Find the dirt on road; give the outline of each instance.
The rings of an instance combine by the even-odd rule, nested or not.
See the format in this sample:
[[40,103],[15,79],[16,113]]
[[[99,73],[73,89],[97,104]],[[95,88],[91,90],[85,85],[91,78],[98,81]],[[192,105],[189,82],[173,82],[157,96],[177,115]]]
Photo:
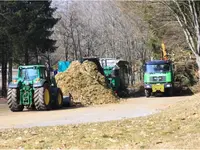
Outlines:
[[187,99],[190,97],[155,97],[149,98],[141,97],[139,98],[131,98],[124,100],[118,104],[109,104],[105,105],[88,107],[76,108],[68,108],[60,110],[46,111],[43,112],[35,111],[11,112],[6,104],[0,104],[0,129],[11,128],[27,128],[37,126],[50,126],[59,125],[74,124],[92,122],[100,122],[104,121],[124,119],[137,117],[149,115],[160,111],[174,104]]

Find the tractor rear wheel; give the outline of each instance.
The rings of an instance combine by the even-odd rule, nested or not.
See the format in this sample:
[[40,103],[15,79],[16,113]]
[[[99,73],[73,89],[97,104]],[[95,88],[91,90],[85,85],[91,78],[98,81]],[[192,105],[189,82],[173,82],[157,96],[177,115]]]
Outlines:
[[36,89],[34,92],[34,100],[35,108],[40,111],[52,109],[51,108],[50,106],[51,104],[50,92],[48,84],[44,84],[44,86]]
[[63,105],[63,94],[60,88],[58,88],[57,91],[57,95],[56,106],[57,108],[61,108]]
[[23,111],[24,107],[24,106],[19,104],[20,98],[19,94],[19,90],[17,89],[8,89],[7,96],[7,103],[11,111],[15,112],[19,111]]

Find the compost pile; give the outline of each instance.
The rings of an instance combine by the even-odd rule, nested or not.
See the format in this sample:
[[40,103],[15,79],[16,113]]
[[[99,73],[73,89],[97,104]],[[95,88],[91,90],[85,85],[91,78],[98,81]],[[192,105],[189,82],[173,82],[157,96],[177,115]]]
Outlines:
[[105,78],[98,70],[96,64],[90,61],[84,61],[81,65],[81,63],[77,61],[73,61],[65,72],[59,73],[55,77],[58,87],[60,87],[63,93],[63,95],[69,95],[69,93],[72,95],[74,104],[75,103],[79,103],[84,106],[93,105],[106,104],[110,103],[114,103],[118,101],[118,99],[115,95],[112,90],[108,88],[106,82]]

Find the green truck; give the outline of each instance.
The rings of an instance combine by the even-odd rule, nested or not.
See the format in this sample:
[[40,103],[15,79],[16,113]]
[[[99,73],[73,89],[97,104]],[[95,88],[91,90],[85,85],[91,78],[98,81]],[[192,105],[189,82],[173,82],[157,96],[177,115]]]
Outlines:
[[11,111],[15,112],[16,111],[23,111],[24,107],[28,108],[29,109],[35,109],[40,111],[43,110],[49,110],[55,108],[61,108],[63,105],[63,95],[61,90],[56,85],[55,81],[53,77],[51,77],[50,69],[44,65],[29,65],[27,66],[20,66],[19,65],[17,78],[12,80],[12,82],[10,82],[8,86],[7,97],[7,102],[9,107]]
[[173,90],[174,86],[173,82],[174,82],[173,70],[173,66],[171,61],[169,60],[153,60],[145,63],[144,68],[144,83],[145,95],[146,97],[150,97],[153,92],[153,94],[158,93],[162,93],[168,96],[174,95],[173,94]]
[[111,88],[120,96],[122,93],[127,91],[127,88],[129,84],[129,63],[126,61],[121,59],[109,58],[100,58],[99,60],[104,72],[104,74],[107,80],[110,87]]

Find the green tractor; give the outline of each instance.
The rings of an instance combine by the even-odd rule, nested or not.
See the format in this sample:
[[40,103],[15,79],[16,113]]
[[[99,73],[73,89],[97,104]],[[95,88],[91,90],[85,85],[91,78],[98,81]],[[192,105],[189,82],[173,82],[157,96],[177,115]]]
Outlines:
[[61,89],[56,86],[55,79],[50,77],[51,76],[50,69],[43,65],[29,65],[27,66],[20,66],[19,65],[17,78],[12,80],[12,81],[8,86],[7,99],[7,103],[11,111],[15,112],[18,111],[23,111],[24,107],[28,109],[35,109],[39,111],[48,110],[55,108],[61,108],[63,104],[63,95]]
[[153,92],[153,94],[158,93],[162,93],[166,95],[167,96],[172,96],[173,94],[174,83],[173,68],[172,62],[168,60],[153,60],[145,63],[144,68],[144,83],[145,93],[146,97],[150,97]]

